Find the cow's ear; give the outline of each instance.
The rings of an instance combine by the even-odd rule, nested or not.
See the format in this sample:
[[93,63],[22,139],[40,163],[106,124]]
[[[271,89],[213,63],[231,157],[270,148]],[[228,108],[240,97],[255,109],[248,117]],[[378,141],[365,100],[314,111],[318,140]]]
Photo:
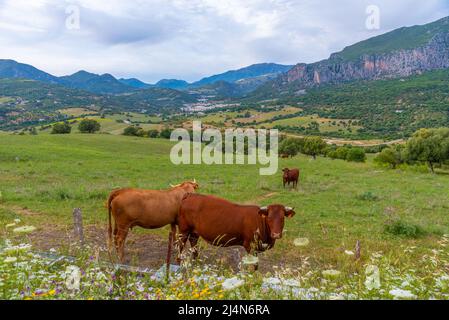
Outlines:
[[289,207],[285,207],[285,216],[289,218],[291,218],[296,214],[294,210],[294,208]]
[[259,215],[264,216],[262,217],[267,217],[268,215],[268,208],[266,207],[261,207],[259,210]]

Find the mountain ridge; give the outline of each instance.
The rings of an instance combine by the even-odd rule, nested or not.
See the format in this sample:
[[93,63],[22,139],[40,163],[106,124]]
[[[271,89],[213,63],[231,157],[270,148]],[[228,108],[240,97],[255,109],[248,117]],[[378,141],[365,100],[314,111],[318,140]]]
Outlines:
[[[273,98],[285,95],[296,95],[304,89],[325,84],[336,84],[350,81],[363,80],[378,80],[410,76],[433,70],[449,68],[449,17],[445,17],[430,24],[397,29],[382,35],[359,42],[331,55],[329,59],[309,64],[300,63],[287,72],[280,75],[277,79],[265,83],[250,94],[255,98]],[[398,43],[402,44],[403,48],[398,47]]]

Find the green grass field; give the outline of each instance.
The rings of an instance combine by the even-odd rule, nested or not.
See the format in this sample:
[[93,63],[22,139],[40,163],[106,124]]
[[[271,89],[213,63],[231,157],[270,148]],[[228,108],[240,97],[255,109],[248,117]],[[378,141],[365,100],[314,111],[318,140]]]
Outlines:
[[[424,166],[395,171],[374,166],[371,157],[367,163],[359,164],[321,158],[314,160],[304,156],[280,160],[279,167],[300,167],[301,176],[298,190],[282,189],[280,173],[273,176],[258,176],[258,166],[240,165],[207,166],[203,165],[174,166],[168,158],[172,143],[167,140],[140,138],[100,134],[92,135],[73,133],[69,135],[14,135],[2,133],[0,137],[0,171],[2,175],[0,189],[0,280],[0,297],[10,299],[156,299],[333,299],[449,298],[446,267],[449,262],[447,251],[449,227],[448,211],[449,207],[449,176],[442,171],[432,176]],[[261,255],[262,272],[235,274],[226,255],[212,264],[206,247],[199,261],[188,265],[181,274],[168,283],[132,273],[118,274],[113,265],[100,267],[91,257],[104,250],[107,215],[104,205],[110,191],[116,187],[165,188],[169,185],[194,178],[200,183],[200,192],[220,196],[236,202],[261,204],[279,203],[295,207],[296,216],[286,221],[284,237],[270,250]],[[126,249],[134,256],[155,256],[157,266],[163,262],[168,229],[150,230],[135,228]],[[89,249],[81,249],[66,239],[72,228],[72,210],[77,207],[82,209],[86,230],[100,230],[95,242],[90,244]],[[26,252],[30,243],[35,250],[48,250],[46,243],[59,248],[60,252],[77,256],[75,266],[62,262],[54,263]],[[67,268],[82,268],[86,272],[81,276],[82,290],[74,291],[66,285]],[[20,224],[38,227],[30,236],[13,235],[9,226],[15,219],[20,219]],[[352,255],[357,239],[361,244],[361,259],[355,261]],[[399,221],[392,233],[385,232],[388,221]],[[309,244],[299,247],[294,244],[297,238],[306,238]],[[4,239],[11,239],[22,246],[14,246]],[[146,247],[138,246],[145,239]]]
[[[104,204],[109,192],[116,187],[167,188],[169,184],[195,178],[200,182],[200,193],[212,194],[242,203],[256,203],[262,205],[277,203],[295,207],[297,214],[293,219],[287,221],[285,237],[277,243],[274,249],[266,253],[271,258],[294,264],[299,255],[307,255],[315,265],[337,267],[342,261],[341,250],[352,250],[357,240],[361,240],[364,254],[379,250],[392,255],[402,252],[404,245],[418,246],[419,250],[433,248],[441,235],[449,232],[449,176],[444,174],[431,175],[423,168],[408,169],[403,171],[376,167],[371,160],[363,164],[357,164],[323,158],[315,160],[302,156],[280,161],[279,167],[297,167],[301,169],[301,176],[298,190],[282,189],[280,172],[273,176],[258,176],[258,166],[240,165],[226,165],[218,166],[194,165],[174,166],[169,159],[171,141],[107,135],[84,135],[80,134],[24,136],[1,134],[0,139],[0,168],[2,175],[0,206],[0,221],[4,223],[19,218],[44,230],[50,226],[54,228],[65,228],[71,224],[73,207],[82,207],[87,224],[105,227],[107,215]],[[398,219],[409,224],[421,227],[426,233],[416,239],[389,234],[384,231],[386,221]],[[296,237],[308,237],[310,246],[298,249],[292,243]],[[41,214],[37,215],[21,215],[17,208],[24,208]],[[165,237],[166,230],[151,231]]]

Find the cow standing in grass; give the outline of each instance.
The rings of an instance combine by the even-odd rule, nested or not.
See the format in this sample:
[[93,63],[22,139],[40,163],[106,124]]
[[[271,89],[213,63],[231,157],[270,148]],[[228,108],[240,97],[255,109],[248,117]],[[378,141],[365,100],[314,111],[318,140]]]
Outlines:
[[291,169],[285,168],[281,171],[283,171],[283,188],[284,186],[284,189],[286,184],[290,185],[290,183],[293,183],[293,188],[297,188],[299,176],[299,169]]
[[198,254],[197,247],[199,236],[212,245],[225,247],[232,246],[243,246],[249,254],[252,251],[261,252],[273,247],[276,240],[281,238],[283,230],[285,217],[292,217],[296,214],[292,208],[277,204],[265,207],[261,207],[253,205],[239,205],[217,197],[206,195],[194,194],[190,194],[185,196],[182,202],[178,218],[179,234],[179,260],[186,243],[189,239],[193,252],[195,258]]
[[[122,189],[113,191],[109,197],[107,205],[109,213],[109,227],[108,231],[109,237],[109,244],[111,247],[112,241],[112,234],[114,234],[115,246],[120,260],[124,262],[124,244],[130,228],[137,226],[148,229],[154,229],[163,227],[167,225],[171,225],[171,231],[169,235],[169,240],[167,258],[167,267],[169,266],[172,246],[176,232],[176,223],[180,205],[183,198],[186,194],[193,193],[199,187],[195,180],[192,182],[188,181],[166,190]],[[114,218],[115,223],[113,232],[111,222],[111,214]]]

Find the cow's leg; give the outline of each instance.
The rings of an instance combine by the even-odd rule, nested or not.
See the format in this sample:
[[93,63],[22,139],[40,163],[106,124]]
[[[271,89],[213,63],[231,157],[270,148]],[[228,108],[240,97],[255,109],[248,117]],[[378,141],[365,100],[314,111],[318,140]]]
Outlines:
[[114,223],[113,238],[114,236],[114,245],[116,249],[117,255],[118,253],[118,240],[117,236],[118,230],[117,223]]
[[[259,264],[257,259],[256,265],[255,263],[254,267],[254,271],[258,271]],[[257,251],[255,251],[255,255],[258,259],[258,256],[259,252]]]
[[198,256],[198,249],[197,245],[199,238],[200,237],[196,234],[192,233],[193,234],[190,234],[189,240],[192,250],[192,254],[194,259],[196,259]]
[[176,232],[176,226],[175,224],[171,224],[171,229],[169,233],[169,237],[167,254],[166,261],[166,266],[167,278],[169,277],[170,267],[170,262],[172,251],[173,243]]
[[189,237],[189,235],[188,231],[182,232],[180,229],[180,232],[178,236],[178,252],[177,261],[179,265],[181,262],[181,256],[187,241]]
[[124,246],[125,244],[126,238],[128,234],[129,230],[129,226],[118,226],[118,231],[116,237],[116,246],[119,258],[122,263],[124,262],[125,252]]

